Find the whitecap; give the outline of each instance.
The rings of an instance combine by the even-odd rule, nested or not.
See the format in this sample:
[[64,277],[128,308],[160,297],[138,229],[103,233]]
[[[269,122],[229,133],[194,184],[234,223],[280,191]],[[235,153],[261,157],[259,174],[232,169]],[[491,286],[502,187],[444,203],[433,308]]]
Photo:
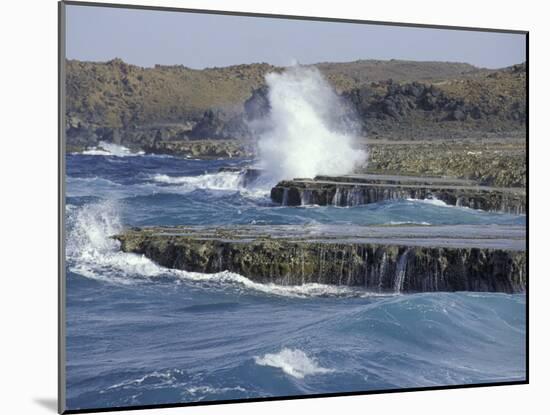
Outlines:
[[83,155],[104,156],[109,156],[122,157],[143,155],[145,154],[143,151],[133,152],[126,147],[112,143],[100,141],[98,146],[87,149],[82,152]]
[[412,202],[416,202],[430,204],[435,206],[446,207],[456,207],[451,205],[450,205],[441,200],[436,198],[426,199],[418,199],[408,198],[405,200]]
[[277,353],[270,354],[268,353],[261,357],[254,357],[255,363],[261,366],[267,366],[281,369],[285,373],[297,379],[302,379],[306,376],[324,374],[334,372],[334,370],[322,367],[318,364],[314,358],[308,357],[306,353],[299,349],[294,349],[284,348]]
[[159,183],[174,185],[187,185],[190,190],[199,189],[226,190],[231,190],[238,191],[242,185],[242,175],[238,172],[219,172],[217,173],[212,173],[196,176],[170,176],[163,174],[157,174],[152,176],[152,180]]
[[269,194],[269,187],[259,186],[244,187],[244,183],[243,172],[218,172],[216,173],[206,173],[202,175],[194,176],[169,176],[165,174],[156,174],[151,176],[151,180],[156,183],[173,186],[181,190],[188,192],[196,190],[205,190],[238,192],[245,196],[253,198],[266,198]]

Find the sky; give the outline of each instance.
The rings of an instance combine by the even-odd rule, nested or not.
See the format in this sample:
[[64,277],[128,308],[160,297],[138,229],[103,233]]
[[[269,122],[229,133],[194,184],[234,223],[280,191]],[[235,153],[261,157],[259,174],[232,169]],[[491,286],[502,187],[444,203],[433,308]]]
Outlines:
[[265,62],[279,66],[287,66],[297,62],[304,64],[323,62],[344,62],[362,59],[401,59],[406,60],[466,62],[479,67],[500,68],[525,61],[525,35],[517,34],[403,27],[368,24],[358,24],[219,15],[67,5],[66,50],[67,58],[88,61],[105,61],[118,57],[131,64],[147,67],[157,64],[168,65],[178,64],[197,69],[247,63]]

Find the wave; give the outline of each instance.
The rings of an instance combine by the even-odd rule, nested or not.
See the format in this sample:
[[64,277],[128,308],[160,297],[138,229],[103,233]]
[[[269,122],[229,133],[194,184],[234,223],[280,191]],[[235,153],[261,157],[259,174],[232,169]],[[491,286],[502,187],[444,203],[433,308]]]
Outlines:
[[95,204],[84,205],[78,209],[74,209],[68,212],[67,221],[67,243],[66,253],[70,271],[74,272],[89,278],[123,284],[130,284],[134,282],[130,275],[154,276],[162,273],[158,266],[143,256],[135,254],[128,254],[120,252],[120,243],[110,237],[121,232],[123,228],[117,214],[117,204],[113,201],[106,201]]
[[455,208],[468,211],[472,211],[486,213],[484,210],[471,208],[467,206],[464,206],[448,204],[442,200],[435,198],[425,199],[408,198],[404,200],[409,202],[420,203],[431,205],[439,207],[451,208]]
[[112,143],[100,141],[98,146],[90,148],[82,152],[83,155],[104,156],[124,157],[144,155],[145,153],[143,151],[133,152],[126,147]]
[[77,183],[92,184],[97,183],[113,185],[117,186],[121,186],[122,185],[106,178],[97,176],[83,177],[68,176],[67,175],[66,180],[68,184]]
[[318,69],[309,67],[293,66],[280,73],[268,73],[265,78],[268,86],[269,114],[264,120],[258,122],[259,136],[258,147],[261,165],[269,176],[276,180],[304,177],[312,178],[319,174],[340,175],[350,173],[355,167],[365,164],[367,157],[366,151],[357,148],[357,137],[353,134],[356,129],[356,120],[352,120],[345,112],[338,96]]
[[225,386],[209,384],[208,380],[204,379],[202,373],[191,375],[187,372],[181,369],[173,368],[174,369],[156,370],[146,373],[138,377],[129,375],[127,379],[119,382],[105,388],[99,390],[99,394],[111,397],[120,394],[129,394],[134,397],[139,396],[140,393],[145,392],[149,393],[154,390],[164,390],[162,391],[176,390],[181,391],[181,397],[186,401],[198,401],[212,397],[217,397],[222,398],[227,394],[245,396],[248,391],[243,387],[238,385],[232,386]]
[[113,389],[136,387],[138,387],[145,383],[149,388],[151,384],[155,384],[156,387],[164,387],[168,385],[172,385],[178,381],[178,377],[184,374],[184,372],[178,369],[170,369],[163,372],[155,371],[145,375],[139,378],[125,381],[112,385],[101,392],[104,392]]
[[217,283],[223,286],[227,286],[239,287],[265,294],[284,297],[299,298],[322,297],[383,297],[392,296],[393,294],[370,292],[360,288],[320,284],[316,283],[308,283],[300,285],[291,285],[287,286],[270,283],[268,284],[257,283],[239,274],[227,271],[223,271],[218,273],[207,274],[167,269],[166,271],[175,276],[184,280],[189,281],[211,283]]
[[263,198],[269,195],[270,188],[259,185],[255,186],[245,187],[244,182],[243,172],[219,172],[215,173],[207,173],[197,176],[169,176],[165,174],[157,174],[152,177],[152,181],[165,185],[176,186],[185,191],[203,190],[224,191],[238,192],[246,196],[257,198]]
[[410,202],[423,203],[441,207],[458,207],[456,206],[450,205],[439,199],[435,198],[427,199],[423,199],[407,198],[406,200]]
[[302,379],[306,376],[324,374],[334,372],[334,370],[322,367],[317,363],[315,359],[308,357],[306,353],[299,349],[293,349],[283,348],[278,353],[270,354],[268,353],[261,357],[255,357],[255,364],[262,366],[267,366],[280,369],[285,373],[297,379]]
[[238,172],[220,172],[216,173],[212,173],[196,176],[170,176],[163,174],[157,174],[152,177],[152,180],[158,183],[173,185],[183,185],[189,187],[190,190],[200,189],[223,190],[232,190],[237,191],[242,188],[242,175]]
[[194,283],[222,290],[233,289],[246,292],[251,291],[267,295],[296,298],[325,297],[388,297],[394,294],[370,292],[358,287],[338,286],[313,283],[285,286],[271,283],[267,284],[257,283],[237,273],[226,271],[208,274],[167,268],[160,266],[143,255],[121,252],[120,243],[111,237],[122,232],[124,228],[118,216],[118,205],[116,201],[104,201],[67,210],[67,258],[70,271],[87,278],[123,285],[135,284],[160,277],[166,277],[189,283]]

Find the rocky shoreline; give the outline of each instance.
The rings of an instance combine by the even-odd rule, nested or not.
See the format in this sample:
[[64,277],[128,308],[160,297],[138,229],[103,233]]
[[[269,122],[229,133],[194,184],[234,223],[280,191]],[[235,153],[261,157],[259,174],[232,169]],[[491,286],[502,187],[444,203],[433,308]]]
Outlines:
[[440,178],[363,174],[338,176],[318,176],[313,179],[297,179],[281,181],[271,189],[271,200],[276,203],[288,206],[313,205],[354,206],[396,199],[436,199],[453,206],[461,206],[489,211],[522,214],[526,213],[526,195],[523,188],[497,188],[478,185],[473,181]]
[[222,141],[214,140],[196,140],[192,141],[164,141],[156,142],[142,148],[146,153],[153,154],[163,154],[186,158],[209,159],[217,159],[222,158],[226,159],[237,158],[250,158],[254,157],[255,151],[255,145],[252,141],[238,140],[226,140]]
[[525,241],[525,228],[518,226],[497,227],[489,226],[353,226],[319,225],[301,228],[289,225],[268,226],[201,227],[197,226],[133,228],[115,236],[124,252],[142,254],[159,264],[169,268],[206,273],[225,271],[236,272],[256,282],[295,285],[314,283],[360,287],[376,292],[480,291],[512,293],[524,291],[527,283]]
[[[465,179],[477,184],[496,187],[526,187],[526,139],[520,135],[516,137],[507,137],[448,141],[442,140],[418,140],[414,141],[363,139],[359,144],[369,153],[366,165],[357,167],[357,173],[391,174],[436,177],[446,176],[457,179]],[[252,159],[258,157],[256,140],[163,140],[136,147],[129,147],[134,151],[142,151],[149,154],[164,154],[182,158],[211,159],[231,158]],[[67,152],[72,153],[82,152],[90,148],[82,145],[67,144]],[[102,144],[92,147],[99,148]]]

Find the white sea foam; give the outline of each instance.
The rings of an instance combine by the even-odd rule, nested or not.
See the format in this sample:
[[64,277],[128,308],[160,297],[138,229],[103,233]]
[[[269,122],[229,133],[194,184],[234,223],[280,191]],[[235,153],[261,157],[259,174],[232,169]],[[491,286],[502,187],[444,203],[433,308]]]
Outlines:
[[208,173],[197,176],[170,176],[163,174],[156,174],[151,178],[154,182],[173,186],[185,192],[200,189],[207,190],[239,192],[246,196],[257,198],[262,198],[269,195],[269,187],[262,186],[260,182],[257,186],[245,187],[243,183],[243,174],[240,172],[218,172],[216,173]]
[[170,176],[163,174],[157,174],[153,176],[152,180],[158,183],[176,185],[182,185],[187,186],[190,190],[199,189],[224,190],[232,190],[237,191],[242,188],[242,175],[238,172],[220,172],[216,173],[210,173],[197,176]]
[[117,390],[139,389],[143,387],[149,390],[154,389],[158,389],[170,387],[176,387],[184,390],[198,400],[203,399],[206,395],[221,394],[231,392],[238,392],[243,393],[247,390],[241,386],[227,387],[216,387],[208,385],[198,385],[188,386],[189,380],[184,371],[179,369],[168,369],[163,371],[154,371],[137,378],[132,379],[128,379],[112,385],[104,389],[100,390],[99,394],[109,393],[110,391]]
[[151,383],[155,383],[157,387],[164,387],[170,385],[172,385],[177,382],[178,376],[179,376],[185,373],[178,369],[171,369],[162,372],[156,371],[152,372],[143,376],[139,378],[125,381],[110,386],[102,392],[114,389],[123,389],[135,387],[138,387],[145,383],[151,388]]
[[319,297],[360,297],[383,296],[388,296],[388,294],[373,293],[351,287],[320,284],[316,283],[310,283],[299,285],[291,285],[265,284],[257,283],[239,274],[227,271],[223,271],[218,273],[207,274],[174,270],[167,270],[174,275],[185,280],[210,283],[218,283],[227,286],[241,287],[270,295],[298,298]]
[[431,223],[423,221],[418,222],[416,221],[391,221],[387,224],[392,225],[422,225],[426,226],[431,225]]
[[454,207],[454,206],[447,204],[443,201],[436,198],[428,199],[418,199],[408,198],[405,200],[409,201],[422,203],[429,204],[436,206],[445,207]]
[[255,363],[262,366],[268,366],[281,369],[285,373],[300,380],[306,376],[324,374],[334,372],[334,369],[323,368],[317,363],[315,359],[308,357],[301,349],[294,349],[284,348],[277,353],[271,354],[268,353],[261,357],[255,357]]
[[98,147],[93,147],[82,152],[82,154],[86,155],[109,156],[123,157],[143,155],[145,153],[143,151],[133,152],[129,149],[123,146],[108,142],[100,141]]
[[160,275],[163,270],[147,258],[141,255],[124,253],[120,251],[119,242],[113,239],[112,236],[122,231],[122,226],[118,218],[116,202],[111,201],[95,204],[86,205],[70,213],[67,220],[68,229],[66,254],[70,264],[70,270],[87,277],[102,280],[124,284],[131,284],[133,280],[127,277],[132,275],[149,276]]
[[239,386],[233,387],[225,387],[219,388],[208,386],[193,386],[185,389],[192,395],[201,394],[217,394],[230,392],[234,391],[241,392],[246,392],[246,389]]
[[121,252],[120,243],[111,237],[123,231],[123,227],[117,215],[117,202],[108,201],[76,208],[68,212],[67,228],[68,228],[66,252],[70,270],[85,277],[117,284],[136,284],[142,279],[164,277],[176,278],[182,281],[201,284],[220,289],[251,290],[268,295],[298,298],[319,297],[356,297],[387,296],[388,294],[371,293],[358,288],[311,283],[300,285],[285,286],[274,284],[263,284],[255,282],[239,274],[227,271],[209,274],[164,268],[142,255]]
[[343,125],[344,111],[339,98],[317,69],[294,66],[280,74],[272,73],[266,75],[266,82],[269,88],[268,97],[271,109],[261,128],[262,132],[259,142],[260,163],[272,180],[289,179],[300,177],[313,177],[319,174],[339,175],[352,172],[355,167],[366,162],[366,152],[355,148],[355,138],[349,125]]
[[481,209],[474,209],[467,206],[459,206],[448,204],[441,200],[436,198],[426,199],[419,199],[407,198],[406,200],[408,201],[422,203],[440,207],[451,208],[463,210],[468,211],[475,211],[484,213],[486,212]]

